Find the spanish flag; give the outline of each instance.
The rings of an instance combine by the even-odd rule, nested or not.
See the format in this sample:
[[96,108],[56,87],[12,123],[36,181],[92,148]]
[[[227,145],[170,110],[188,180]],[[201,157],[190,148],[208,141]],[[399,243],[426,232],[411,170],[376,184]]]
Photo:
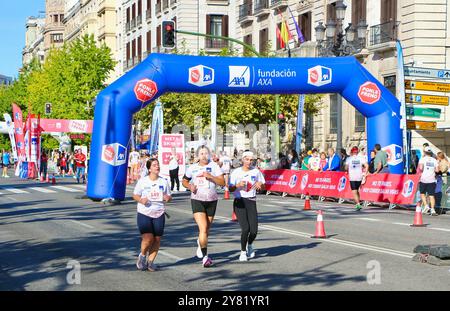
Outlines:
[[279,43],[281,49],[285,48],[285,44],[283,39],[279,28],[277,24],[276,29],[277,40],[279,41]]

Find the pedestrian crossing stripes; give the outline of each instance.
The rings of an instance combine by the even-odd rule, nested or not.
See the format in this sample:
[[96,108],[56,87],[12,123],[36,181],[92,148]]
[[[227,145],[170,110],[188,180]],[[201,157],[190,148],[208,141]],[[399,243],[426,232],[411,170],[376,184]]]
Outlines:
[[66,191],[71,192],[82,192],[82,190],[76,189],[71,188],[63,186],[50,186],[53,188]]
[[[2,187],[0,185],[0,191],[1,189],[0,195],[15,194],[31,194],[37,192],[47,194],[55,194],[63,192],[67,192],[76,193],[84,192],[86,189],[85,185],[78,185],[62,186],[59,185],[55,186],[51,186],[29,187],[24,188]],[[76,187],[78,188],[71,188]]]
[[2,190],[8,191],[13,193],[20,194],[26,194],[30,192],[28,192],[20,189],[10,188],[2,188]]
[[38,192],[47,193],[54,193],[58,192],[47,188],[39,187],[31,187],[27,189],[31,189]]

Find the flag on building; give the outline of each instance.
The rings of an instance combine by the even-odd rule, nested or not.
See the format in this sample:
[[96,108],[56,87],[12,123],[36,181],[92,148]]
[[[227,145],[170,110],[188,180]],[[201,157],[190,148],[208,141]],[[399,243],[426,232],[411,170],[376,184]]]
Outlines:
[[276,31],[277,39],[279,42],[280,47],[282,50],[285,46],[284,42],[282,38],[280,30],[278,26],[276,26]]
[[289,6],[288,5],[288,9],[291,15],[291,17],[293,21],[296,28],[297,33],[298,37],[298,40],[300,44],[305,42],[305,39],[297,22]]

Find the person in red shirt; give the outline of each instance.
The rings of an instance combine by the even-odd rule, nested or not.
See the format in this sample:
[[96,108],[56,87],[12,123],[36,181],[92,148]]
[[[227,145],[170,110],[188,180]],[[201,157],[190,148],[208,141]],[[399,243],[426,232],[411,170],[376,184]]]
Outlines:
[[86,157],[83,153],[81,149],[79,149],[75,151],[75,163],[77,170],[77,183],[81,182],[80,181],[80,178],[82,178],[83,182],[84,185],[85,181],[85,165]]
[[63,177],[65,177],[66,169],[67,166],[66,157],[65,153],[63,152],[60,157],[60,168],[63,175]]
[[41,156],[40,173],[44,178],[47,176],[47,171],[48,157],[46,153],[47,152],[43,152]]

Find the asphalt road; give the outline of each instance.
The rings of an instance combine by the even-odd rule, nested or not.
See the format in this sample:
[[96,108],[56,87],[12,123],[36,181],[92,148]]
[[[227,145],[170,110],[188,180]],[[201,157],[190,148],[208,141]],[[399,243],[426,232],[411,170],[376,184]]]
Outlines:
[[[450,244],[450,214],[433,217],[424,215],[424,222],[430,225],[423,228],[410,228],[414,215],[413,211],[372,207],[356,213],[351,205],[312,201],[313,211],[303,211],[304,201],[298,198],[262,195],[258,197],[259,231],[255,245],[256,257],[248,262],[239,262],[240,234],[239,225],[231,221],[232,200],[220,200],[215,221],[211,230],[209,252],[214,262],[214,267],[205,269],[195,256],[197,228],[193,220],[188,195],[178,192],[166,209],[171,217],[167,221],[161,249],[156,261],[160,268],[157,272],[136,271],[135,263],[141,241],[136,226],[136,204],[131,200],[132,186],[127,187],[127,200],[121,204],[112,206],[79,198],[83,193],[83,185],[77,185],[73,178],[58,179],[56,187],[34,181],[22,181],[15,178],[4,179],[0,181],[0,290],[54,290],[63,291],[104,290],[145,290],[182,291],[201,290],[312,290],[450,290],[450,266],[436,266],[411,261],[413,249],[418,244]],[[325,231],[332,238],[319,240],[309,237],[314,234],[318,208],[324,211]],[[76,267],[79,262],[79,284],[74,284]]]

